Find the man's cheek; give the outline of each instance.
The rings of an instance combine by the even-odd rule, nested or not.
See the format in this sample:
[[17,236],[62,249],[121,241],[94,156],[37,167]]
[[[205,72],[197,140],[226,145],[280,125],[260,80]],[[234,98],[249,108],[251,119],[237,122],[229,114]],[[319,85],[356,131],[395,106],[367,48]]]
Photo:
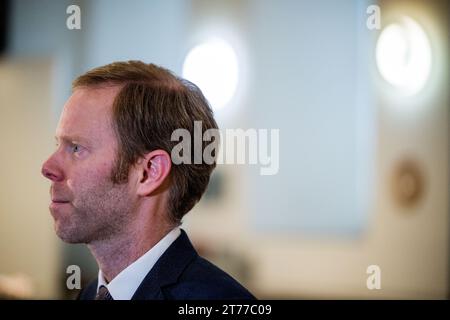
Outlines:
[[[113,168],[113,162],[109,161],[102,160],[93,164],[84,170],[89,176],[97,177],[97,179],[101,179],[104,180],[108,177],[109,177]],[[109,155],[104,157],[106,159],[110,159]]]
[[99,177],[95,175],[95,171],[89,171],[87,170],[83,172],[84,173],[73,177],[74,178],[67,180],[67,184],[69,188],[72,192],[75,197],[75,198],[82,193],[86,193],[84,192],[90,190],[99,182]]

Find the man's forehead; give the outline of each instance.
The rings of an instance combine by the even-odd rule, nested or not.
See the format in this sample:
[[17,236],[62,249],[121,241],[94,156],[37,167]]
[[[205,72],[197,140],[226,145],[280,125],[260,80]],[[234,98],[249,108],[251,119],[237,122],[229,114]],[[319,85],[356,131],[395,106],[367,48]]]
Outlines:
[[93,135],[98,135],[100,131],[111,130],[111,117],[112,107],[117,91],[117,87],[87,88],[82,87],[75,90],[64,106],[56,132],[57,139],[68,138],[72,139],[77,138],[89,139]]
[[109,111],[120,88],[121,87],[115,86],[104,86],[100,87],[81,87],[75,89],[65,105],[64,109],[70,111],[72,110],[83,109],[79,111],[84,111],[88,113],[99,111]]

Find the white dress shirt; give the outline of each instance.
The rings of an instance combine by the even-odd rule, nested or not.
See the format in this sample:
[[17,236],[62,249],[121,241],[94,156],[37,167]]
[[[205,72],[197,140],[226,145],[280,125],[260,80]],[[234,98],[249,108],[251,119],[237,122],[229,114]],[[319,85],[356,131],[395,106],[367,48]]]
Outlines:
[[154,246],[143,255],[123,270],[109,283],[106,282],[101,270],[99,270],[98,279],[97,292],[101,285],[105,286],[114,300],[130,300],[148,273],[150,271],[161,256],[178,237],[181,233],[180,228],[176,227],[172,230]]

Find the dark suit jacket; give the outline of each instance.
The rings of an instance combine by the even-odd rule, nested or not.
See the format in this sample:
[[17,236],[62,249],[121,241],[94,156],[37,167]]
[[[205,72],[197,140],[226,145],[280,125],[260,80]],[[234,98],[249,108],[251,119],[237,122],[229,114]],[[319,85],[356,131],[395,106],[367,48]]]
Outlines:
[[[185,231],[181,229],[180,235],[163,254],[146,276],[134,294],[131,300],[145,300],[149,299],[162,300],[217,299],[255,299],[255,297],[235,280],[223,271],[211,263],[199,256],[190,241]],[[90,300],[95,298],[97,287],[97,278],[87,286],[80,294],[78,298],[82,300]]]

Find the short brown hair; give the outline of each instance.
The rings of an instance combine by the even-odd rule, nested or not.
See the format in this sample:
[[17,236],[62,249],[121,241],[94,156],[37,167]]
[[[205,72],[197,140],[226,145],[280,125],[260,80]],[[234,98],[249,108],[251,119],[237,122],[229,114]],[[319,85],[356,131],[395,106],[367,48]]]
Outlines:
[[[174,130],[182,128],[189,131],[193,140],[194,134],[194,121],[201,121],[203,133],[209,129],[217,129],[218,127],[209,104],[198,87],[189,81],[178,77],[168,70],[153,64],[147,64],[140,61],[129,61],[125,62],[116,62],[93,69],[75,79],[72,86],[73,90],[80,87],[93,87],[107,85],[118,85],[122,87],[115,98],[113,105],[113,124],[119,143],[117,158],[112,174],[112,181],[116,183],[123,183],[127,182],[130,167],[142,156],[146,153],[157,149],[161,149],[171,154],[171,150],[179,141],[171,141],[171,136]],[[171,183],[168,207],[169,217],[173,223],[180,223],[182,218],[200,199],[207,187],[212,172],[217,163],[208,164],[203,162],[199,164],[183,164],[173,165],[170,175]],[[202,146],[204,151],[207,142],[203,142]]]

